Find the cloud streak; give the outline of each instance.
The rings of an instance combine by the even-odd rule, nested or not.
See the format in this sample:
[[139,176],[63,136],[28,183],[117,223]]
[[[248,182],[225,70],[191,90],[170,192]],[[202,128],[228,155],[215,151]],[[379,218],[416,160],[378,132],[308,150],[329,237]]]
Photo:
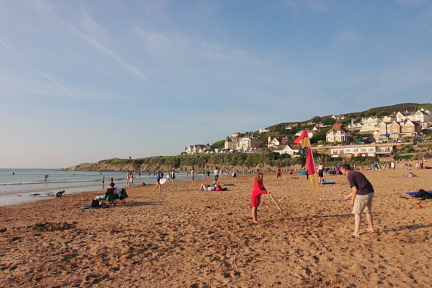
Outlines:
[[[102,52],[110,57],[134,75],[144,81],[144,83],[148,83],[148,77],[137,68],[131,65],[130,65],[110,49],[105,46],[91,37],[80,31],[76,26],[72,25],[68,25],[68,27],[71,31],[93,47],[94,48]],[[100,34],[100,32],[105,30],[96,22],[92,19],[86,9],[82,6],[81,8],[83,16],[81,23],[85,28],[89,30],[90,34],[94,34],[95,33]]]
[[59,87],[65,92],[72,97],[77,100],[80,100],[80,98],[70,91],[65,87],[59,83],[52,77],[46,73],[42,71],[36,67],[26,59],[19,53],[17,52],[13,49],[6,43],[0,40],[0,43],[17,56],[23,61],[30,66],[40,74]]

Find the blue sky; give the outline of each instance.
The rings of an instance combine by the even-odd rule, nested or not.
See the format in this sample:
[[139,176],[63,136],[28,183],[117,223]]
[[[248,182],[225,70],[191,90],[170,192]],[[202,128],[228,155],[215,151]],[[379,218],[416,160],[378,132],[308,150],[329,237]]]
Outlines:
[[432,1],[411,0],[361,1],[326,0],[222,1],[132,1],[108,0],[67,1],[15,0],[0,2],[0,168],[58,168],[110,158],[137,158],[160,155],[178,155],[187,145],[211,143],[223,139],[234,132],[254,131],[279,123],[309,119],[313,117],[361,111],[376,107],[408,102],[432,103]]

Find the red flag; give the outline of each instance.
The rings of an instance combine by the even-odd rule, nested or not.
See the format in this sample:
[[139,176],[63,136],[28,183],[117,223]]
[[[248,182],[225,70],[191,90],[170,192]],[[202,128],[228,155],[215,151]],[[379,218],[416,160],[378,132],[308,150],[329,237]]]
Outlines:
[[315,166],[312,151],[312,150],[309,146],[306,156],[306,166],[308,177],[316,191],[317,191],[319,198],[320,196],[320,192],[318,184],[318,180],[315,168]]
[[294,140],[294,143],[300,143],[302,147],[302,148],[309,147],[310,147],[310,142],[308,132],[307,128],[306,130],[305,128],[299,137]]

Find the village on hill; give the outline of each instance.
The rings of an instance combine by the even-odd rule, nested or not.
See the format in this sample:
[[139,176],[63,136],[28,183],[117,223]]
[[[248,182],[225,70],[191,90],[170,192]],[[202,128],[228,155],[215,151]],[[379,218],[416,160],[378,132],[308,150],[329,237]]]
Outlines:
[[223,140],[210,145],[195,144],[185,147],[183,154],[201,154],[247,152],[252,152],[262,150],[269,150],[281,154],[286,154],[292,157],[298,157],[302,152],[301,146],[292,142],[307,128],[312,145],[312,149],[326,148],[331,157],[352,157],[357,156],[384,157],[394,155],[398,146],[406,144],[414,144],[425,141],[432,141],[432,119],[431,110],[420,106],[416,111],[395,111],[391,113],[384,111],[376,113],[371,110],[366,111],[357,116],[353,114],[345,115],[332,115],[322,119],[317,116],[303,123],[285,123],[243,134],[238,132],[234,133]]

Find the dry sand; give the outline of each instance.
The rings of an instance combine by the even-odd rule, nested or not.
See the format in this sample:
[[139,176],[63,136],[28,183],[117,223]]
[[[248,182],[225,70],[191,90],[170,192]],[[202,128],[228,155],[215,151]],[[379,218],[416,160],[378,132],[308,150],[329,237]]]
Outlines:
[[[408,178],[401,176],[409,171],[399,167],[395,170],[363,171],[375,187],[374,212],[376,233],[365,233],[365,215],[360,238],[352,238],[354,220],[348,202],[340,203],[340,198],[350,192],[345,176],[326,176],[327,181],[336,181],[336,185],[326,185],[321,188],[323,201],[319,201],[309,182],[302,176],[291,180],[285,172],[279,182],[274,173],[265,175],[264,184],[279,200],[284,210],[280,213],[268,195],[263,195],[259,212],[260,225],[252,225],[249,201],[253,177],[241,177],[236,181],[224,177],[219,183],[235,183],[225,192],[197,191],[201,181],[193,183],[166,183],[162,193],[152,191],[153,186],[127,188],[131,202],[106,209],[81,210],[80,206],[90,204],[92,197],[102,193],[91,192],[65,196],[61,198],[14,206],[0,207],[0,268],[1,287],[374,287],[431,287],[432,229],[432,200],[419,201],[411,198],[405,192],[432,188],[432,170],[412,170],[420,177]],[[424,209],[416,209],[421,204]]]

